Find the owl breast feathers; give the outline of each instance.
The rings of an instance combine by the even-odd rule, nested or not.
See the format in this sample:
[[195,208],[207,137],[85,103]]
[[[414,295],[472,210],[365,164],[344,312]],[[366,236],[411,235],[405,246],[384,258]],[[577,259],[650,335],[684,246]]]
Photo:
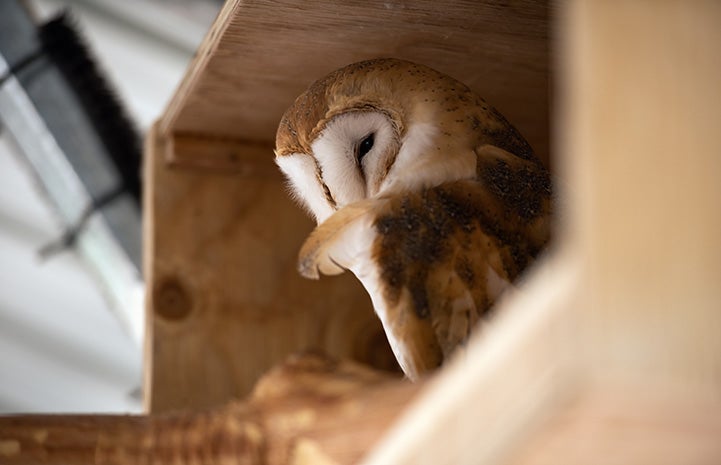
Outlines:
[[487,316],[492,305],[534,260],[548,241],[552,191],[548,173],[520,134],[503,116],[462,83],[425,66],[394,59],[378,59],[348,65],[315,82],[288,109],[280,122],[276,139],[276,161],[288,180],[292,194],[315,218],[319,224],[300,251],[299,270],[304,276],[317,279],[320,274],[337,274],[350,269],[367,290],[399,364],[409,378],[414,379],[442,364]]

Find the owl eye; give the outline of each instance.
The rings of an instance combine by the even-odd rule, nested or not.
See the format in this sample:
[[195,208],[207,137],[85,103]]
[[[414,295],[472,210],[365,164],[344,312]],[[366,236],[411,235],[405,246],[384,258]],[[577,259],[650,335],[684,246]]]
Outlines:
[[365,155],[372,149],[374,142],[374,133],[371,133],[362,139],[358,146],[356,150],[356,157],[359,163]]

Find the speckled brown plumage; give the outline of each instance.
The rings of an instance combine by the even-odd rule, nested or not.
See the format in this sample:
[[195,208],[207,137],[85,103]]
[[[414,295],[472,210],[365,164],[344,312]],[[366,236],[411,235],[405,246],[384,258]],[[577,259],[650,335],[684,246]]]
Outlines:
[[[535,192],[548,192],[547,177],[537,175],[543,184],[528,183],[519,195],[521,199],[531,197],[534,206],[532,216],[524,205],[509,209],[503,193],[505,177],[496,184],[491,178],[489,187],[474,181],[457,181],[391,198],[386,206],[376,214],[374,225],[378,233],[373,244],[372,257],[381,269],[381,278],[386,285],[385,298],[398,324],[385,330],[398,333],[398,337],[404,336],[410,326],[425,328],[425,356],[429,368],[434,368],[452,353],[454,348],[465,341],[472,327],[480,320],[486,317],[494,302],[486,290],[489,268],[503,280],[515,281],[546,245],[548,238],[547,216],[550,206],[549,198]],[[458,321],[466,320],[468,324],[454,327],[452,302],[468,289],[476,307],[461,310],[465,315],[454,315]],[[509,175],[523,177],[528,167],[519,164]]]

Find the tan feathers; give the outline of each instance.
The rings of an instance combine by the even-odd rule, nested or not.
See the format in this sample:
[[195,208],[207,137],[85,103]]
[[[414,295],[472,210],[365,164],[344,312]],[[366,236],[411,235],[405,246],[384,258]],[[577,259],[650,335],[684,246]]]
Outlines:
[[352,270],[367,290],[401,367],[414,380],[446,360],[488,314],[503,291],[532,263],[548,241],[551,204],[550,178],[523,138],[497,111],[460,82],[426,67],[398,60],[382,59],[353,64],[319,80],[291,106],[282,119],[277,136],[276,157],[296,192],[320,222],[300,251],[299,270],[306,277],[317,279],[320,275]]
[[375,201],[362,201],[343,208],[318,226],[304,243],[299,253],[298,269],[301,275],[310,279],[318,279],[320,274],[333,275],[341,273],[351,267],[353,263],[360,259],[360,255],[366,252],[373,239],[371,235],[372,208]]

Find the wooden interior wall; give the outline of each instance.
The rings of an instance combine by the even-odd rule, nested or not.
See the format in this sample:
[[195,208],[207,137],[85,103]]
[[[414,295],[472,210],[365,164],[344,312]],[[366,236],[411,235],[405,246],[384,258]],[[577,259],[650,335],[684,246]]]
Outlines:
[[289,199],[272,157],[275,129],[285,108],[312,82],[335,68],[358,60],[390,55],[431,65],[468,83],[516,123],[542,156],[548,149],[548,5],[544,2],[459,1],[449,4],[428,0],[407,2],[245,1],[228,0],[165,114],[148,140],[146,174],[146,278],[148,285],[148,351],[146,357],[146,390],[149,408],[155,412],[184,407],[204,407],[245,395],[258,377],[287,353],[312,346],[338,357],[349,357],[381,368],[395,365],[365,292],[351,275],[311,282],[301,279],[296,272],[297,250],[313,225]]
[[145,173],[152,181],[147,184],[146,203],[146,275],[148,282],[148,336],[146,357],[146,390],[149,409],[156,412],[187,407],[208,407],[247,394],[259,376],[294,350],[319,349],[377,366],[392,368],[395,362],[364,290],[349,276],[342,276],[322,282],[305,280],[296,272],[297,251],[312,225],[299,208],[291,202],[278,175],[248,177],[173,168],[165,162],[163,145],[169,141],[153,131],[148,139]]

